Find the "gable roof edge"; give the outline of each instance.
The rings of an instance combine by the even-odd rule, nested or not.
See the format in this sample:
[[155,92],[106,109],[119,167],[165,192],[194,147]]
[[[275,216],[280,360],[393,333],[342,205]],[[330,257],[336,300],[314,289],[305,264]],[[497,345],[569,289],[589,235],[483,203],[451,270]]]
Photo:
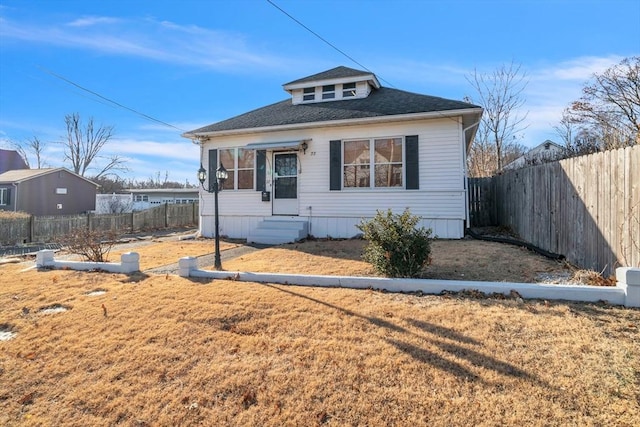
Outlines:
[[[35,169],[23,169],[17,171],[40,171],[40,173],[35,173],[29,176],[9,181],[0,181],[1,182],[8,182],[19,183],[43,176],[52,173],[61,171],[65,171],[71,174],[88,182],[97,187],[100,187],[100,185],[78,174],[63,167],[57,168]],[[6,171],[9,172],[14,172],[12,171]]]
[[347,119],[299,123],[251,128],[244,128],[205,132],[186,132],[180,135],[185,138],[198,141],[204,138],[221,136],[251,134],[291,130],[297,130],[321,127],[333,127],[375,123],[406,121],[422,119],[449,118],[457,116],[472,115],[478,114],[478,119],[484,110],[479,107],[472,108],[404,114],[389,115],[354,119]]

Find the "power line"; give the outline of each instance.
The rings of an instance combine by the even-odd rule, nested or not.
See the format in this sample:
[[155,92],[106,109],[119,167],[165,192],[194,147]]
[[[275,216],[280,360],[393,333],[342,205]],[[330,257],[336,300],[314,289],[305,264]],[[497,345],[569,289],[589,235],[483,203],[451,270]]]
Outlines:
[[118,107],[129,111],[148,120],[152,121],[177,130],[181,132],[185,132],[185,130],[155,118],[119,103],[108,98],[96,92],[82,86],[62,76],[57,74],[52,71],[40,66],[37,66],[40,70],[76,87],[93,95],[114,105]]
[[[368,68],[340,49],[330,42],[308,27],[300,21],[287,12],[277,5],[271,0],[265,0],[270,4],[298,24],[325,43],[338,52],[362,68],[371,73],[374,74],[373,71]],[[381,77],[379,78],[390,86],[395,88],[396,87]]]

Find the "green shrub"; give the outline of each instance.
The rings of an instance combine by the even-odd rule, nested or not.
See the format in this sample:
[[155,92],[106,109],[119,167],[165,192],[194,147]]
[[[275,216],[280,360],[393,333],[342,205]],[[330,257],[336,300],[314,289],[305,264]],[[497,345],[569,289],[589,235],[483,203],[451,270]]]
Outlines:
[[385,212],[377,211],[376,216],[370,221],[363,220],[356,227],[363,232],[363,236],[368,242],[363,255],[363,259],[372,264],[378,272],[388,277],[417,277],[429,261],[431,249],[430,247],[432,230],[417,226],[421,217],[412,215],[408,208],[401,214],[393,214],[390,209]]

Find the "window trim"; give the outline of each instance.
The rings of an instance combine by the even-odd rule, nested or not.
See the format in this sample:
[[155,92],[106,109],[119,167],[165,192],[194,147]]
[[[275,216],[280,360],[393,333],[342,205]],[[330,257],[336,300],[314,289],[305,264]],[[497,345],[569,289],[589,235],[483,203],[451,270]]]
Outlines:
[[8,189],[3,187],[4,188],[0,188],[0,206],[8,206],[10,205],[10,201],[8,195],[10,194],[9,193]]
[[322,88],[322,100],[329,100],[336,99],[336,87],[335,83],[330,85],[323,85]]
[[316,87],[306,87],[308,88],[303,88],[302,95],[302,101],[305,102],[314,102],[316,99]]
[[[362,138],[352,138],[341,140],[340,150],[341,164],[340,174],[341,182],[341,191],[357,191],[361,190],[370,191],[382,191],[389,190],[394,191],[405,190],[407,186],[407,180],[406,175],[407,171],[406,152],[406,136],[394,135],[396,136],[390,136]],[[402,147],[401,174],[402,182],[402,186],[375,186],[375,169],[377,165],[389,165],[398,164],[399,162],[376,163],[375,158],[375,142],[381,140],[387,140],[390,139],[400,139]],[[353,186],[345,187],[344,176],[345,166],[349,166],[345,162],[345,143],[356,141],[364,141],[368,141],[369,147],[369,163],[366,164],[369,166],[369,186],[364,187]]]
[[[240,191],[242,192],[255,191],[256,187],[256,166],[257,150],[247,149],[244,147],[239,147],[224,147],[218,149],[217,162],[216,168],[221,165],[221,152],[227,150],[234,150],[233,160],[234,158],[234,164],[232,168],[225,164],[225,168],[229,171],[233,171],[233,187],[229,186],[229,180],[225,181],[223,188],[223,190],[230,191]],[[252,175],[252,184],[251,188],[246,188],[238,189],[239,171],[251,171]],[[248,167],[239,168],[239,150],[244,150],[253,152],[252,166]]]
[[342,98],[344,99],[349,98],[353,98],[357,96],[357,83],[355,82],[352,82],[348,83],[344,83],[342,86]]

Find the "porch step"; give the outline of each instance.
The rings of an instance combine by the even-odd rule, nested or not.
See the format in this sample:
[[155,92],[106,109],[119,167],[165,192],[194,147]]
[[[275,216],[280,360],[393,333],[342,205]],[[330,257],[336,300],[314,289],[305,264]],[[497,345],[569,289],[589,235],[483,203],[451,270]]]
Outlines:
[[308,222],[293,220],[289,221],[281,220],[264,220],[259,223],[256,229],[251,232],[247,238],[247,243],[270,244],[274,245],[294,242],[308,237]]

